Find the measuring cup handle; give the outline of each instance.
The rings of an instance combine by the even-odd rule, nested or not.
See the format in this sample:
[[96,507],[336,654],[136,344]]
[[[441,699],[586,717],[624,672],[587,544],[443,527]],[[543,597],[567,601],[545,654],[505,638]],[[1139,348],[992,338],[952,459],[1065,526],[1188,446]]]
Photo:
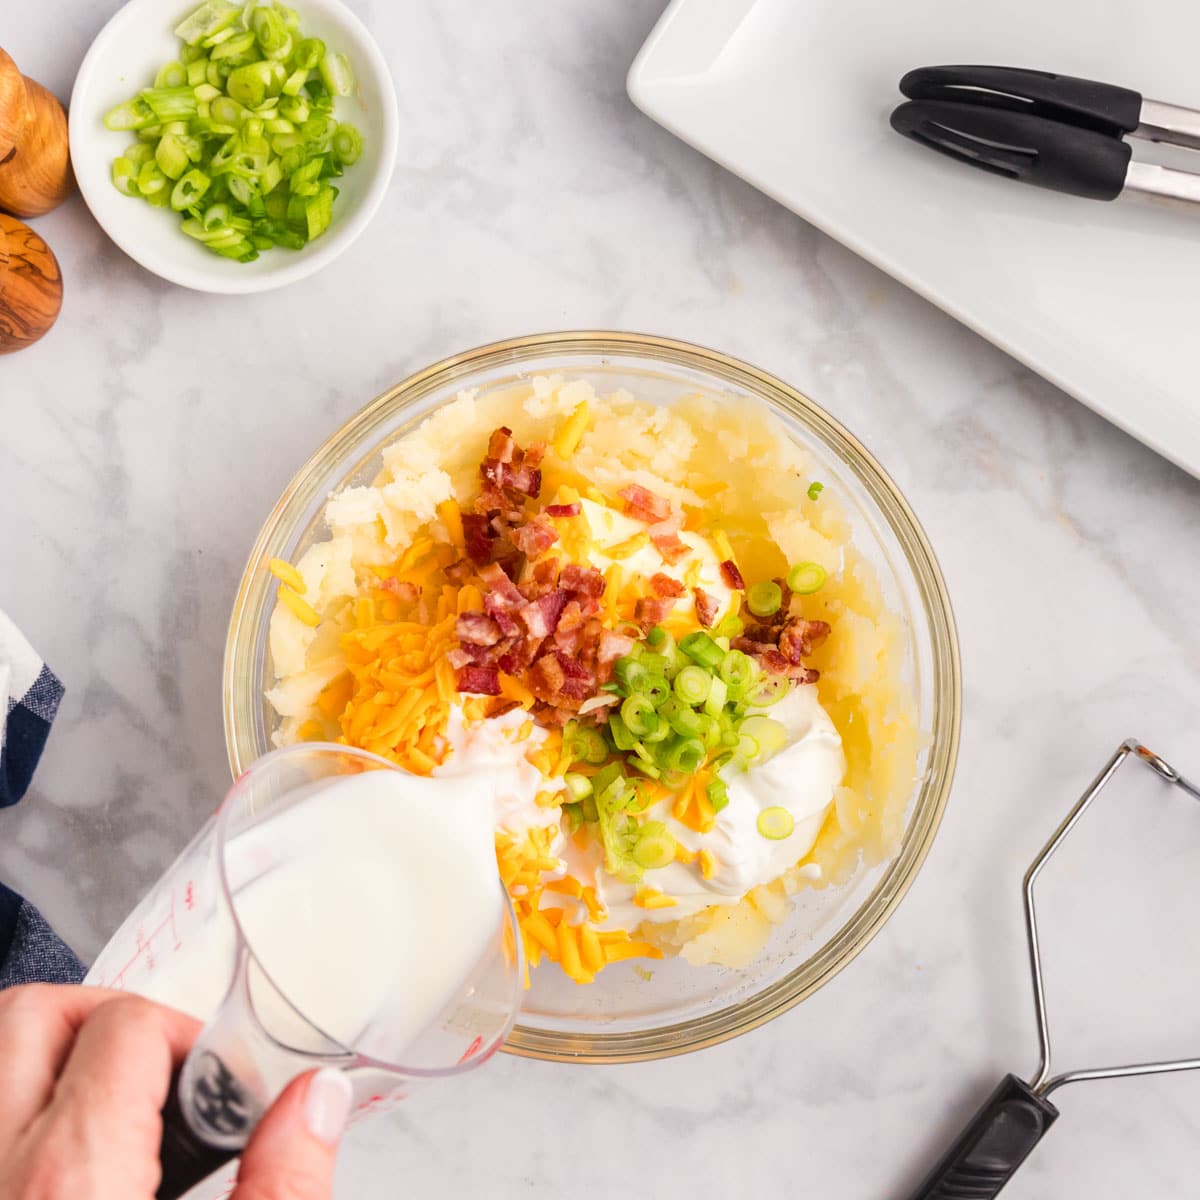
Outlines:
[[160,1152],[162,1179],[156,1194],[156,1200],[177,1200],[236,1156],[238,1151],[215,1148],[197,1136],[190,1127],[182,1110],[179,1099],[181,1067],[173,1073],[167,1100],[162,1111],[163,1131]]
[[912,1196],[910,1200],[990,1200],[998,1195],[1059,1115],[1054,1105],[1034,1093],[1024,1082],[1009,1073],[1002,1081]]

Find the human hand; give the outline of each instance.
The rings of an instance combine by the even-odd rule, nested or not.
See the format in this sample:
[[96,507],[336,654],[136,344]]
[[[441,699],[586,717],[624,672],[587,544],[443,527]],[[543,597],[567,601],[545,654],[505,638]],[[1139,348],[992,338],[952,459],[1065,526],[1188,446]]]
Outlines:
[[[161,1113],[174,1067],[183,1060],[202,1026],[190,1017],[134,996],[97,988],[33,985],[0,992],[0,1200],[152,1200],[160,1180]],[[261,1120],[243,1154],[234,1200],[330,1200],[336,1147],[352,1104],[350,1083],[340,1071],[322,1070],[294,1080]]]

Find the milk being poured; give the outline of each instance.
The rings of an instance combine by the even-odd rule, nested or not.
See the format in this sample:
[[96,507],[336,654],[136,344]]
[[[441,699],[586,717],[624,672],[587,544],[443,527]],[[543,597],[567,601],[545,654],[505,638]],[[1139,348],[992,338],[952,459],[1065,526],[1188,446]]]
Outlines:
[[[484,954],[494,946],[503,905],[494,856],[492,797],[481,778],[426,779],[380,769],[310,784],[304,797],[292,807],[228,841],[224,852],[237,920],[257,962],[294,1009],[329,1037],[362,1053],[393,1061],[452,1002]],[[176,953],[162,959],[137,990],[207,1020],[220,1005],[231,977],[236,951],[236,931],[221,905]],[[295,1017],[282,1012],[263,1011],[264,1023]]]

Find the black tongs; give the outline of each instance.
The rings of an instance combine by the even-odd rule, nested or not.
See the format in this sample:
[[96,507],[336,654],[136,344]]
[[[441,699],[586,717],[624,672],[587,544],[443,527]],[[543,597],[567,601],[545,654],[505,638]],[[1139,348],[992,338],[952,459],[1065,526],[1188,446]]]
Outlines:
[[909,71],[900,81],[900,91],[910,99],[891,112],[892,128],[931,148],[989,172],[1082,197],[1111,201],[1128,189],[1200,203],[1200,174],[1136,161],[1125,135],[1200,150],[1200,111],[1142,98],[1141,93],[1119,86],[1041,71],[995,66],[933,66]]

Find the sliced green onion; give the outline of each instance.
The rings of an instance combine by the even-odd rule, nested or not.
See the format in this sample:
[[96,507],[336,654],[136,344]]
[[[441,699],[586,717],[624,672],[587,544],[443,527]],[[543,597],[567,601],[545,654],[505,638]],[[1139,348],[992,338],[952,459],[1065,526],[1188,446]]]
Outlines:
[[301,39],[294,51],[292,61],[293,70],[310,70],[316,68],[326,55],[326,47],[320,39],[312,38]]
[[790,680],[784,675],[769,673],[763,673],[759,678],[748,697],[748,702],[755,707],[768,707],[776,703],[788,693],[791,687]]
[[715,637],[730,638],[741,636],[745,628],[744,622],[737,615],[730,613],[725,616],[713,631]]
[[667,770],[680,771],[689,774],[694,774],[706,758],[706,749],[703,742],[697,738],[682,738],[667,747],[664,758],[664,765]]
[[352,125],[343,123],[338,125],[335,130],[331,142],[331,149],[338,161],[344,165],[351,165],[357,161],[361,154],[363,146],[363,139],[357,128]]
[[591,725],[582,725],[577,727],[570,736],[573,752],[577,758],[591,764],[600,764],[605,762],[610,754],[599,729]]
[[624,751],[632,750],[638,739],[630,730],[619,715],[614,714],[609,718],[607,726],[610,735],[617,750]]
[[633,851],[633,857],[638,866],[648,870],[663,868],[675,860],[677,842],[662,822],[651,821],[643,824],[640,828],[637,842]]
[[177,61],[171,61],[160,67],[156,75],[154,85],[155,89],[178,88],[190,84],[189,69]]
[[211,180],[203,171],[193,168],[181,177],[175,185],[171,197],[171,207],[177,211],[183,211],[198,203],[210,186]]
[[823,586],[827,579],[827,572],[820,564],[813,562],[802,562],[792,566],[787,575],[787,583],[792,592],[802,595],[813,594]]
[[336,96],[348,96],[353,93],[356,81],[348,60],[345,55],[335,52],[324,54],[318,65],[318,70],[322,80],[330,92]]
[[729,803],[726,783],[719,778],[714,778],[708,784],[706,790],[707,797],[714,813],[720,813]]
[[780,722],[762,715],[750,715],[742,722],[738,730],[740,737],[752,737],[757,744],[759,751],[763,757],[770,757],[784,748],[788,740],[787,728]]
[[695,665],[689,665],[682,668],[673,681],[674,692],[681,702],[690,706],[699,706],[707,700],[713,680],[712,676],[702,667]]
[[780,806],[772,806],[760,812],[756,824],[758,832],[764,837],[771,840],[782,840],[788,837],[794,831],[795,821],[789,810]]
[[575,800],[581,800],[591,794],[593,789],[592,781],[584,775],[576,773],[567,773],[564,777],[564,782]]
[[729,650],[721,661],[718,671],[720,679],[727,685],[730,690],[738,694],[743,693],[757,675],[757,669],[752,659],[740,650]]
[[613,669],[616,680],[622,689],[628,694],[640,691],[650,676],[649,670],[635,657],[631,655],[616,658]]
[[188,169],[190,162],[187,152],[177,136],[173,134],[164,134],[155,150],[155,161],[164,175],[173,180],[179,179]]
[[158,123],[159,119],[141,97],[116,106],[107,113],[104,119],[105,127],[112,131],[127,131],[142,130]]
[[679,645],[679,649],[695,662],[711,671],[716,670],[722,660],[724,655],[721,649],[707,633],[697,631],[683,638]]
[[573,835],[583,825],[584,817],[582,807],[579,803],[569,802],[562,806],[563,814],[567,821],[568,833]]
[[715,720],[722,719],[729,690],[725,682],[719,676],[710,676],[709,692],[704,704],[705,712]]
[[225,0],[206,0],[206,2],[196,9],[175,28],[174,33],[189,46],[195,46],[203,40],[231,26],[243,12],[240,5],[230,3]]
[[807,496],[812,501],[816,501],[821,493],[824,489],[824,485],[819,482],[813,482],[807,490]]
[[224,39],[212,48],[210,55],[210,60],[218,63],[223,62],[230,65],[250,56],[255,49],[256,40],[253,31],[246,31]]
[[155,161],[151,160],[143,164],[139,171],[137,181],[138,188],[141,195],[147,197],[166,189],[167,179]]
[[643,695],[635,693],[623,701],[620,710],[620,717],[627,729],[637,738],[655,733],[660,728],[660,719],[653,703]]
[[146,105],[160,122],[193,116],[196,112],[197,100],[192,88],[185,86],[167,88],[155,88],[145,89],[142,93],[142,98]]
[[[151,86],[105,115],[106,127],[135,133],[139,149],[119,155],[112,166],[113,185],[126,195],[139,197],[156,207],[172,206],[182,214],[186,234],[222,256],[247,262],[274,246],[298,249],[325,233],[332,221],[339,189],[331,183],[362,155],[362,138],[356,127],[337,122],[334,97],[354,92],[354,75],[343,55],[328,53],[320,40],[301,36],[299,15],[278,2],[238,5],[226,0],[206,0],[176,27],[181,43],[177,56],[159,67]],[[221,204],[227,207],[219,222],[207,215]],[[659,699],[666,694],[664,683],[654,690]],[[610,753],[597,732],[605,758]]]
[[782,604],[782,588],[772,580],[758,582],[750,586],[746,593],[746,601],[749,611],[756,616],[763,617],[772,615],[779,611]]
[[669,700],[660,707],[659,713],[676,733],[685,738],[699,738],[703,736],[705,725],[700,715],[691,708],[675,700]]

